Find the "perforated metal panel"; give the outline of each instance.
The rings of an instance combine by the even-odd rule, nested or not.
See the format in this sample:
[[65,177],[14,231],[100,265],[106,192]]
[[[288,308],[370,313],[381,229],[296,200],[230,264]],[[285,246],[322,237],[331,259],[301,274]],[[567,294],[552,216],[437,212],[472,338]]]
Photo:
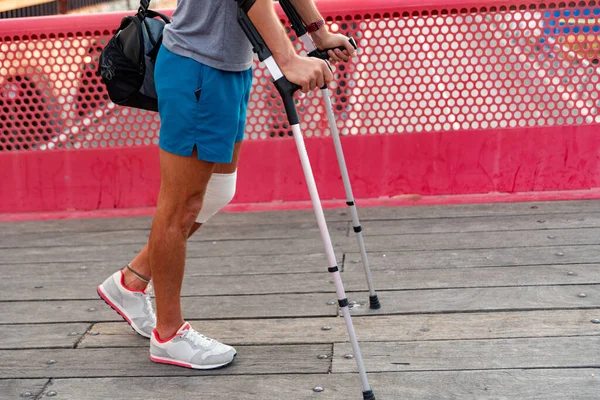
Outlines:
[[[359,63],[338,66],[332,92],[339,127],[344,135],[398,134],[422,132],[584,124],[599,124],[599,92],[600,6],[593,2],[539,5],[524,4],[502,7],[480,7],[451,10],[429,8],[418,11],[375,14],[330,15],[327,19],[332,30],[353,35],[359,42]],[[96,73],[98,56],[115,26],[92,31],[70,30],[64,26],[36,36],[4,35],[0,24],[0,151],[140,146],[157,143],[160,122],[157,114],[119,107],[111,103]],[[274,139],[291,135],[277,94],[264,68],[256,66],[246,134],[249,140]],[[299,108],[306,137],[329,135],[319,94],[299,97]]]
[[548,9],[531,6],[494,9],[453,10],[447,13],[432,13],[360,22],[358,27],[361,46],[364,50],[346,92],[350,97],[349,104],[343,108],[349,111],[349,117],[343,125],[353,134],[437,131],[599,123],[598,78],[599,21],[600,8],[594,6],[565,9]]

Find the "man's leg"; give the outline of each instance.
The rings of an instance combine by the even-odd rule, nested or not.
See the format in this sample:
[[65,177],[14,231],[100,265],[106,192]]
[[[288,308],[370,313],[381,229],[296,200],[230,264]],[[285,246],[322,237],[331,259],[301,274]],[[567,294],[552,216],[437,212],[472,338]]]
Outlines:
[[180,296],[184,270],[186,251],[186,242],[197,215],[201,208],[206,187],[215,167],[214,163],[198,160],[195,151],[192,157],[185,157],[169,153],[161,149],[160,154],[161,182],[157,208],[148,245],[148,252],[155,292],[157,313],[156,332],[160,338],[171,338],[184,323],[181,311]]
[[[151,280],[152,276],[149,259],[148,242],[144,247],[135,257],[130,263],[131,268],[139,274]],[[126,287],[135,290],[143,290],[147,287],[147,283],[141,280],[132,272],[127,269],[123,269],[124,276],[124,282]],[[195,222],[190,230],[188,238],[192,236],[202,225],[202,224]]]
[[[136,272],[149,279],[152,278],[148,250],[148,243],[145,246],[130,263],[130,265]],[[213,174],[231,174],[236,172],[238,164],[242,142],[236,142],[234,149],[233,158],[231,163],[216,163]],[[130,270],[123,269],[125,287],[135,290],[144,290],[148,284],[135,276]],[[196,222],[195,221],[189,233],[188,238],[192,236],[203,224]]]

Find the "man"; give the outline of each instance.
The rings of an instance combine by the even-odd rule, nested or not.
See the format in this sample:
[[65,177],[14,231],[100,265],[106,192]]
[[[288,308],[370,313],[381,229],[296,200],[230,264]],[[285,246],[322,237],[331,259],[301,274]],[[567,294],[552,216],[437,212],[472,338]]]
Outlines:
[[[186,241],[197,229],[231,200],[235,192],[237,164],[244,131],[246,112],[252,81],[251,68],[253,55],[250,43],[237,23],[237,3],[233,0],[180,0],[171,23],[165,28],[163,45],[156,61],[155,77],[162,123],[159,142],[161,181],[157,207],[148,244],[123,270],[118,271],[98,287],[98,294],[125,319],[137,333],[151,339],[150,356],[153,361],[198,369],[218,368],[231,363],[236,355],[235,349],[198,333],[182,317],[180,298],[186,253]],[[272,0],[257,0],[249,12],[250,18],[264,39],[285,76],[290,81],[299,85],[305,93],[329,83],[333,77],[326,63],[321,60],[301,57],[296,54],[274,10]],[[343,46],[348,50],[329,51],[332,62],[347,61],[354,51],[345,36],[329,33],[312,0],[295,0],[294,4],[304,21],[313,27],[312,38],[321,50]],[[153,281],[157,310],[155,317],[147,287],[150,277]]]

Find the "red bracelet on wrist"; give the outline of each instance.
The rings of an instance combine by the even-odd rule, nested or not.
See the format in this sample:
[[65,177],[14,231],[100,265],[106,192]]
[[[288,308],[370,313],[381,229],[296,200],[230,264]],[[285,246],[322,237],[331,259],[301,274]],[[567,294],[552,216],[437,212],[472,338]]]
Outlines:
[[325,22],[323,18],[319,19],[321,20],[312,23],[306,26],[307,31],[310,35],[311,34],[315,32],[321,28],[323,25],[324,27]]

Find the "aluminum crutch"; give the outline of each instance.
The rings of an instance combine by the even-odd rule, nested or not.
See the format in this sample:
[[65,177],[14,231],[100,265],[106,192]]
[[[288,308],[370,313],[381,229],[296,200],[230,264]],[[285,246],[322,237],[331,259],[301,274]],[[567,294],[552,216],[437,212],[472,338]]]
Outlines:
[[237,0],[239,5],[238,16],[238,21],[244,32],[252,44],[254,52],[258,55],[259,60],[265,64],[271,75],[275,86],[281,96],[292,131],[299,155],[309,192],[328,260],[329,264],[328,270],[332,275],[335,284],[339,306],[342,311],[345,323],[358,368],[362,386],[363,400],[374,400],[375,396],[369,384],[364,363],[350,314],[349,303],[346,296],[336,258],[310,163],[304,141],[294,100],[294,93],[300,88],[288,81],[275,61],[270,50],[252,23],[247,14],[255,0]]
[[[370,309],[379,309],[381,305],[375,290],[372,275],[363,237],[362,230],[348,172],[338,129],[331,101],[329,88],[321,88],[321,92],[327,116],[329,126],[332,136],[347,200],[346,204],[350,207],[353,224],[353,229],[356,234],[357,239],[365,274],[369,289]],[[328,51],[333,49],[318,50],[307,31],[306,27],[297,11],[290,0],[278,0],[281,6],[287,16],[296,35],[303,43],[308,52],[308,56],[322,59],[329,63],[329,58]],[[348,39],[356,50],[357,46],[353,38]],[[340,50],[345,49],[340,46]]]

